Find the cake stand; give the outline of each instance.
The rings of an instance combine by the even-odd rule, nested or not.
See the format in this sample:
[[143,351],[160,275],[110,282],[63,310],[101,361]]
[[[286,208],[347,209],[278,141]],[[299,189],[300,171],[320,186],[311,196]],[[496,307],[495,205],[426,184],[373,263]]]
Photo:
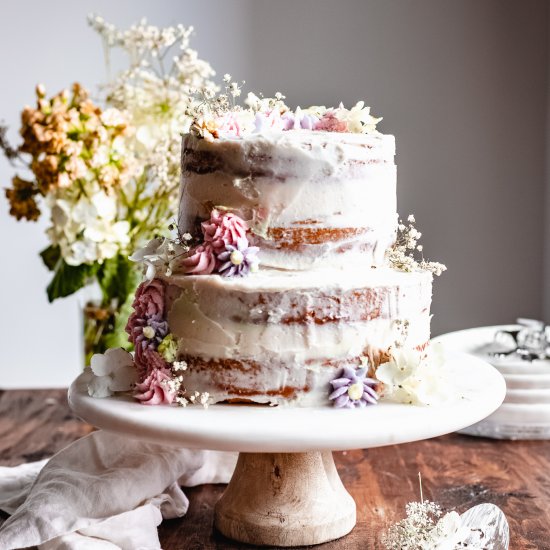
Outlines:
[[152,442],[189,448],[240,452],[233,478],[215,508],[215,525],[221,533],[240,542],[272,546],[296,546],[317,544],[340,538],[352,530],[356,522],[356,504],[343,485],[335,467],[332,451],[374,447],[409,442],[434,437],[458,430],[479,421],[498,408],[505,396],[505,384],[501,375],[489,364],[471,356],[457,354],[447,358],[443,368],[444,375],[452,385],[457,398],[440,406],[419,406],[385,403],[363,409],[266,407],[249,405],[213,405],[206,410],[199,406],[184,408],[166,406],[148,407],[132,401],[131,397],[92,398],[87,395],[87,373],[83,373],[69,388],[69,405],[80,417],[99,428]]

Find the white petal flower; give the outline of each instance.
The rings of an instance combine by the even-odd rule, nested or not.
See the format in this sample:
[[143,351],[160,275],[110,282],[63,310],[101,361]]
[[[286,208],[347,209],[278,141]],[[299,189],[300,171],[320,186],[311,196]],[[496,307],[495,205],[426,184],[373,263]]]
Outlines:
[[111,127],[121,126],[125,125],[127,121],[126,120],[123,113],[119,110],[114,108],[111,108],[104,110],[100,117],[102,122],[107,126],[113,126]]
[[99,192],[92,195],[91,202],[95,208],[98,216],[102,218],[107,221],[111,221],[115,219],[117,211],[117,201],[115,196],[108,195],[104,192]]
[[98,260],[96,243],[86,240],[78,240],[69,246],[68,253],[63,256],[67,264],[76,266],[84,263],[88,263],[90,264]]
[[90,368],[93,374],[93,376],[88,385],[88,392],[93,397],[106,397],[113,394],[114,392],[130,390],[137,380],[137,372],[134,365],[132,355],[121,348],[114,348],[106,351],[105,354],[96,354],[92,356]]
[[448,390],[441,373],[441,367],[443,363],[443,356],[439,346],[433,346],[428,355],[415,349],[397,348],[392,350],[390,360],[380,365],[376,371],[376,378],[384,384],[383,397],[391,401],[421,405],[440,403],[448,399]]
[[91,397],[98,398],[103,398],[111,396],[113,392],[112,392],[110,388],[111,382],[111,378],[108,376],[95,376],[88,382],[88,393]]
[[98,255],[98,259],[101,261],[107,259],[113,258],[117,253],[119,249],[118,244],[111,242],[105,241],[97,245]]

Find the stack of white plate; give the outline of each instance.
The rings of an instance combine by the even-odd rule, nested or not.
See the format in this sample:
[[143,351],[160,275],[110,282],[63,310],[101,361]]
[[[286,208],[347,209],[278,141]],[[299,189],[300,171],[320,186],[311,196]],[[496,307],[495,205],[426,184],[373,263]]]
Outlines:
[[523,360],[515,355],[502,358],[493,357],[487,352],[491,349],[497,331],[512,331],[521,328],[517,325],[502,325],[469,329],[446,334],[434,338],[433,341],[441,343],[445,350],[469,353],[490,363],[499,370],[506,380],[507,392],[505,400],[501,407],[488,418],[460,432],[468,434],[503,439],[550,439],[550,360],[537,360],[529,361]]

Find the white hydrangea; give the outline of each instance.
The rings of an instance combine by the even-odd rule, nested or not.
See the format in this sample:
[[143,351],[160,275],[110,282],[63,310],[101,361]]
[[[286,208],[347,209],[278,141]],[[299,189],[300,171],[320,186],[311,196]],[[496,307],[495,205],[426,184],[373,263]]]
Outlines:
[[118,251],[127,247],[130,241],[130,223],[125,220],[117,220],[118,210],[116,198],[109,195],[104,191],[96,189],[89,198],[82,194],[73,204],[67,199],[50,197],[52,225],[47,231],[52,244],[60,246],[62,255],[67,264],[76,266],[85,263],[101,262],[116,255]]

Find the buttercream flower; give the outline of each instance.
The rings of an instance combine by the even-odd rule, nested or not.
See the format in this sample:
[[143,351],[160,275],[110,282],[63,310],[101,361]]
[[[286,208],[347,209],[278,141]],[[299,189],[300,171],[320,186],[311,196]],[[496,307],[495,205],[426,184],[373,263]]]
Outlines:
[[248,111],[240,110],[238,111],[230,111],[219,117],[215,121],[216,129],[218,137],[227,138],[238,138],[249,133],[251,128],[253,118],[251,113]]
[[320,119],[319,117],[314,114],[307,111],[303,111],[300,107],[297,107],[295,112],[289,111],[285,112],[282,116],[284,126],[284,130],[299,129],[304,129],[313,130]]
[[230,245],[226,245],[226,250],[218,255],[218,260],[221,264],[218,268],[218,272],[222,275],[227,277],[234,276],[245,276],[250,272],[254,272],[258,270],[259,262],[257,255],[259,248],[254,246],[249,246],[249,241],[245,238],[241,238],[237,240],[236,246]]
[[444,402],[448,396],[447,387],[441,375],[441,367],[443,363],[443,356],[440,346],[432,345],[428,355],[415,349],[409,348],[396,348],[391,351],[391,356],[389,361],[378,366],[375,376],[384,385],[382,393],[383,397],[396,402],[419,405],[426,405]]
[[135,367],[133,359],[131,354],[121,348],[113,348],[106,351],[105,354],[96,354],[92,356],[90,366],[93,376],[88,385],[88,392],[90,396],[100,398],[107,397],[111,395],[115,392],[130,390],[137,380],[138,373]]
[[322,131],[335,132],[348,132],[348,126],[346,122],[338,118],[334,110],[328,110],[323,116],[314,126],[314,130]]
[[144,318],[136,321],[133,333],[134,337],[134,342],[136,349],[139,347],[143,350],[147,348],[156,350],[162,341],[168,333],[168,323],[159,315],[155,315],[153,316]]
[[269,131],[285,130],[285,121],[281,116],[279,109],[272,109],[267,112],[256,112],[254,119],[254,131],[257,133],[261,133]]
[[352,367],[344,367],[338,378],[331,381],[332,391],[328,398],[334,402],[334,406],[338,408],[362,408],[370,404],[376,404],[379,397],[373,387],[378,383],[374,379],[366,377],[366,368],[356,369]]
[[165,296],[165,283],[159,279],[154,280],[140,284],[136,292],[134,301],[132,305],[134,312],[130,317],[129,321],[134,318],[144,318],[148,316],[152,317],[158,315],[164,318]]
[[195,275],[203,275],[212,273],[214,271],[216,264],[216,259],[213,248],[210,243],[205,243],[191,249],[188,256],[181,261],[181,265],[184,273]]
[[217,209],[213,209],[209,220],[201,223],[201,227],[205,242],[210,243],[216,253],[223,251],[227,245],[231,245],[235,246],[238,240],[245,237],[249,228],[246,222],[240,217],[230,212],[221,213]]
[[136,385],[136,389],[135,398],[145,405],[171,404],[177,395],[172,389],[169,383],[172,378],[170,370],[166,368],[156,368],[152,369],[144,381]]
[[135,358],[136,363],[140,369],[147,369],[147,361],[143,351],[148,349],[155,350],[169,330],[165,321],[165,284],[157,278],[151,281],[142,283],[138,288],[132,306],[134,311],[129,317],[126,327],[130,342],[134,343],[136,351]]

